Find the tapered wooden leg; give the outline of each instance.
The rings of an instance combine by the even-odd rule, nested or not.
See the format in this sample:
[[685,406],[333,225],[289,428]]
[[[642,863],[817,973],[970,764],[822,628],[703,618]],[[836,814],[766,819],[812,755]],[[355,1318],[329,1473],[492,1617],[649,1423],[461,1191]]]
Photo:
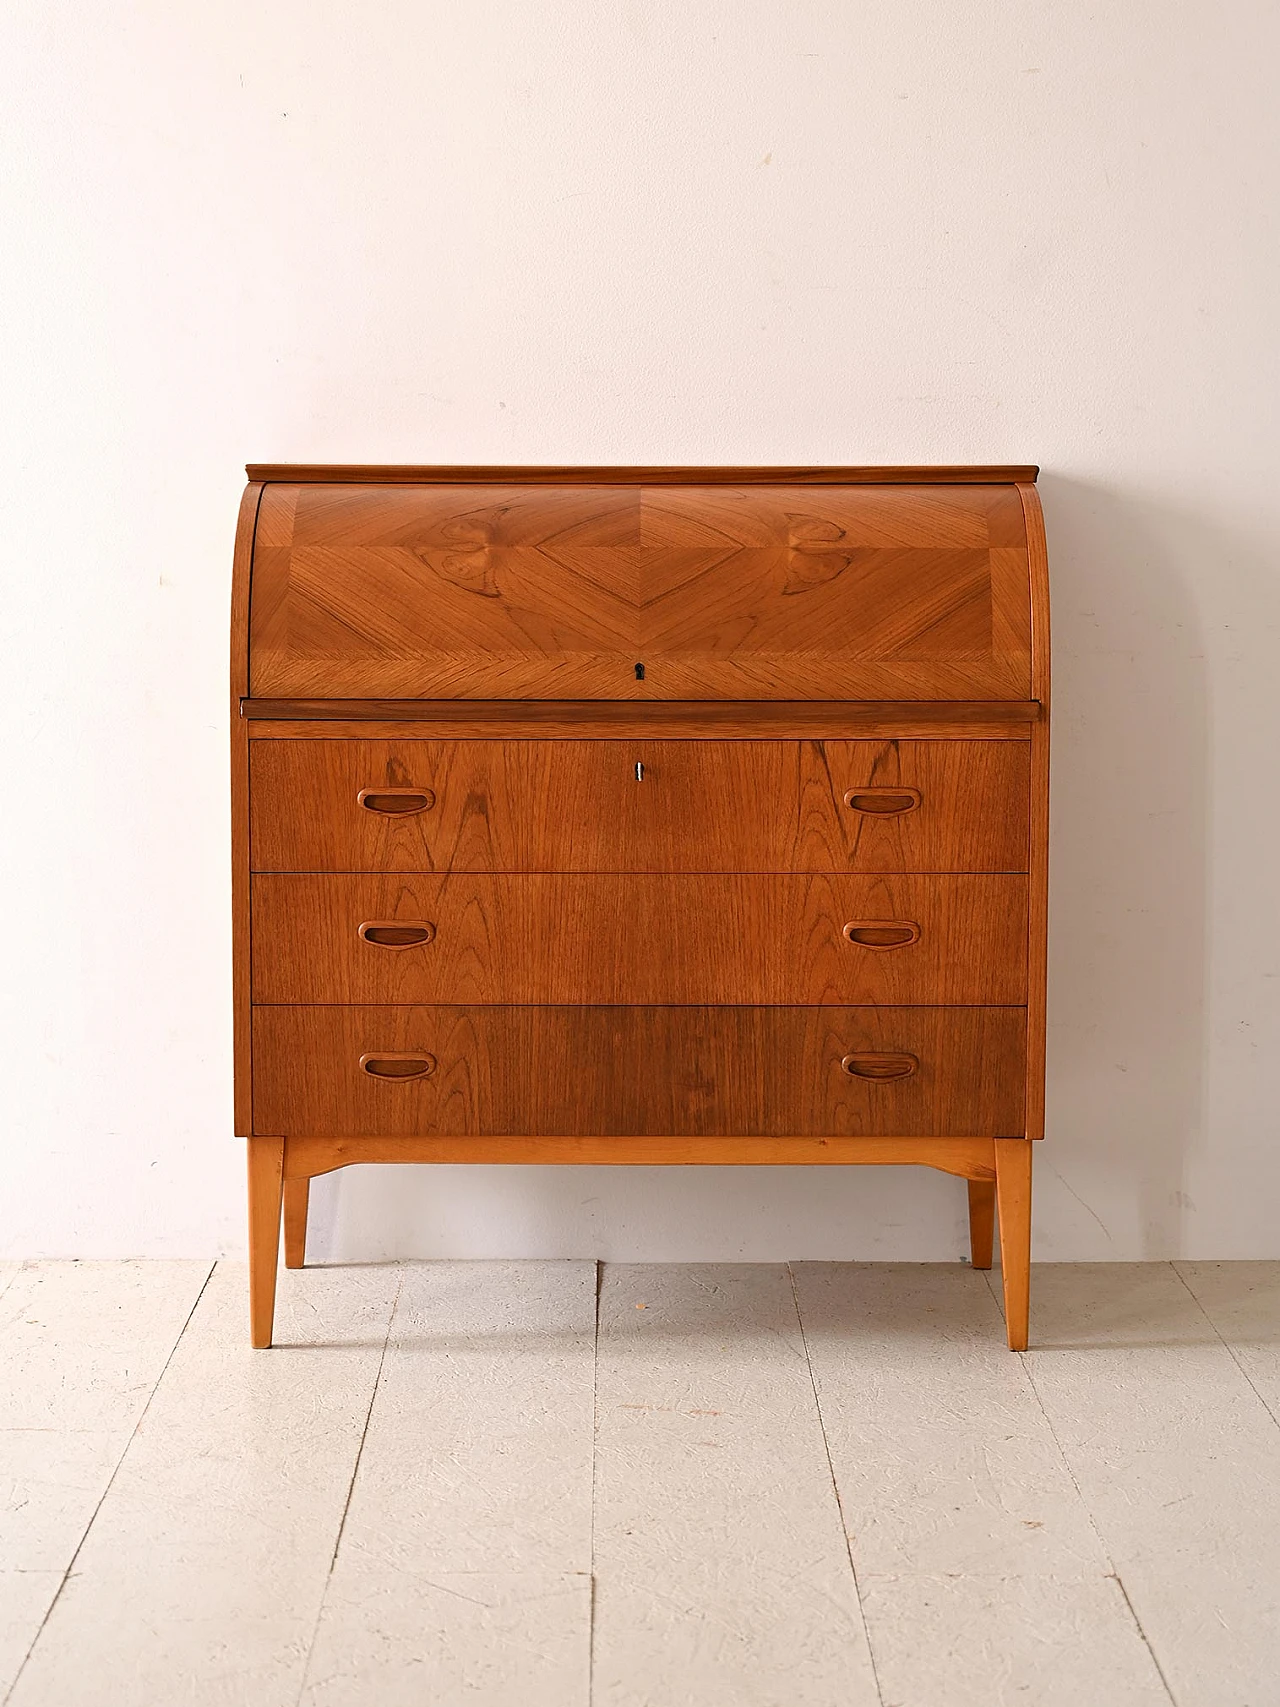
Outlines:
[[1024,1139],[996,1139],[994,1143],[996,1168],[996,1195],[998,1208],[1003,1289],[1008,1343],[1012,1350],[1026,1350],[1028,1340],[1031,1222],[1031,1198],[1033,1141]]
[[249,1267],[251,1342],[255,1349],[271,1346],[279,1248],[285,1139],[273,1137],[253,1137],[248,1140]]
[[285,1179],[283,1192],[284,1259],[286,1267],[293,1269],[304,1267],[310,1180],[306,1177]]
[[968,1183],[969,1217],[972,1267],[986,1271],[992,1267],[995,1204],[995,1181],[970,1179]]

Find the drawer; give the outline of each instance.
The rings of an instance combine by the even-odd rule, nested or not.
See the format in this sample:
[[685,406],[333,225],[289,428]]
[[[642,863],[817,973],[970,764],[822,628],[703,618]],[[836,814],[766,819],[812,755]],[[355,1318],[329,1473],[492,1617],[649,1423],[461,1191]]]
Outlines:
[[1023,1130],[1026,1015],[1018,1008],[919,1009],[695,1007],[411,1007],[259,1007],[253,1015],[254,1126],[259,1133],[329,1136],[466,1135],[581,1136],[664,1135],[670,1136],[1015,1135]]
[[1028,698],[1030,686],[1030,618],[1025,510],[1013,485],[790,484],[747,485],[269,484],[263,494],[254,548],[250,603],[250,682],[254,696],[339,698],[881,700]]
[[262,739],[251,742],[251,858],[258,871],[1026,871],[1028,850],[1029,743],[1003,740],[875,741],[581,741]]
[[445,877],[296,874],[257,875],[252,881],[253,999],[260,1003],[411,1003],[844,1004],[1021,1004],[1025,999],[1027,968],[1027,882],[1017,875],[537,874],[509,875],[456,873]]

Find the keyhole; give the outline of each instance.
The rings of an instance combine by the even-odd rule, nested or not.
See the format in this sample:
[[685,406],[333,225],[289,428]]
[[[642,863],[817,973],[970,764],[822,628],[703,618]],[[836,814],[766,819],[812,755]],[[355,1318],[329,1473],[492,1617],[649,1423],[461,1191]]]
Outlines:
[[636,762],[635,767],[635,778],[638,782],[643,781],[644,775],[644,767],[642,762]]
[[641,662],[635,663],[635,678],[639,681],[645,680],[645,665]]

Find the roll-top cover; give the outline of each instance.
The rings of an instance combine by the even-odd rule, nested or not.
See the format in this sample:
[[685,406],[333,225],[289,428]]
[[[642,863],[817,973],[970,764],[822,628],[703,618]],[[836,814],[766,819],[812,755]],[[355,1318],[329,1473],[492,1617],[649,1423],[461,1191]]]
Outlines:
[[254,538],[250,589],[249,692],[259,698],[705,700],[1025,700],[1032,697],[1032,622],[1026,509],[1016,482],[587,484],[555,483],[272,481],[262,487]]

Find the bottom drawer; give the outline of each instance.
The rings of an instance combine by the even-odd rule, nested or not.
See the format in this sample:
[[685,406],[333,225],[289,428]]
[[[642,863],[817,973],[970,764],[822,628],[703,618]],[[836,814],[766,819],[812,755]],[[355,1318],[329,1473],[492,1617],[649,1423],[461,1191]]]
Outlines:
[[487,1006],[266,1006],[253,1010],[253,1106],[256,1133],[331,1136],[465,1135],[566,1136],[1013,1136],[1024,1131],[1026,1015],[1022,1008],[847,1008]]

